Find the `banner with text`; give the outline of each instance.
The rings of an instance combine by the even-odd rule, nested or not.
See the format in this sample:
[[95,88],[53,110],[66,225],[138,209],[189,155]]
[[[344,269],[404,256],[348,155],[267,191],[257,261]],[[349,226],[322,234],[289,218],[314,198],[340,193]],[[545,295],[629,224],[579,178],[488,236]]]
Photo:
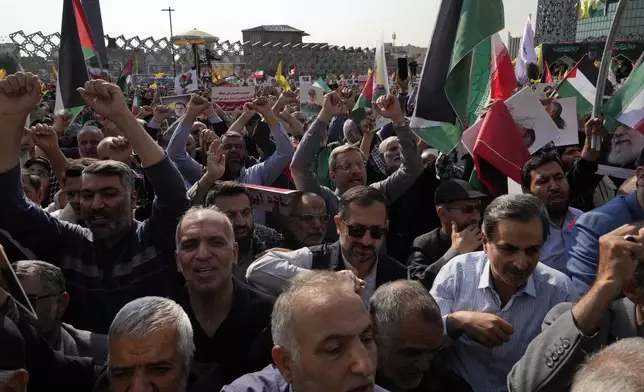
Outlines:
[[253,100],[255,96],[255,86],[239,86],[237,87],[213,87],[211,96],[212,100],[224,110],[234,110],[243,107],[244,104]]

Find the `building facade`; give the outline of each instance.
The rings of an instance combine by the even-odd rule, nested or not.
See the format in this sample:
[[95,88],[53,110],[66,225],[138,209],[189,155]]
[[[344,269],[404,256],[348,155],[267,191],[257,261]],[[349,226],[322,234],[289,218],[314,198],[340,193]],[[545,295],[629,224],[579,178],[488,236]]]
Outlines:
[[512,37],[510,33],[508,31],[508,35],[507,46],[508,52],[511,59],[514,59],[518,57],[520,50],[521,37]]
[[302,43],[302,38],[310,34],[287,25],[262,25],[250,29],[242,30],[243,42],[255,43],[260,42],[278,44],[276,43],[287,44],[293,44]]
[[[577,41],[591,40],[596,41],[603,41],[609,33],[616,8],[618,3],[607,4],[606,14],[601,16],[597,16],[577,21],[576,38]],[[627,9],[623,16],[618,32],[618,40],[639,41],[644,40],[644,0],[630,0],[627,6]]]

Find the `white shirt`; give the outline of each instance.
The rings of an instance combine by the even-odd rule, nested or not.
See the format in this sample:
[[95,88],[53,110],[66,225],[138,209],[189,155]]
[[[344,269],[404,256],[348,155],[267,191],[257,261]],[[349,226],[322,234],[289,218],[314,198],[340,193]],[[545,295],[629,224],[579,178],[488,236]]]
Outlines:
[[[298,275],[312,270],[313,259],[313,255],[309,248],[305,247],[303,248],[289,252],[269,251],[264,255],[253,262],[248,268],[246,274],[246,281],[252,286],[270,294],[277,296],[289,281]],[[376,288],[377,260],[374,266],[365,280],[366,287],[362,299],[367,305]],[[352,271],[357,275],[357,270],[345,259],[343,254],[342,258],[346,269]]]

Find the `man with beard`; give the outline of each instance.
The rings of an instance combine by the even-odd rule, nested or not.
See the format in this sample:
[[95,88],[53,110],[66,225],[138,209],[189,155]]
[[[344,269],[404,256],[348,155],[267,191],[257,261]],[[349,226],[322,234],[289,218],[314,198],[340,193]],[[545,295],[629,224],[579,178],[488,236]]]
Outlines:
[[384,284],[376,291],[370,302],[370,312],[373,326],[375,330],[375,339],[378,350],[378,369],[376,379],[377,383],[392,392],[472,392],[471,388],[459,377],[441,367],[436,360],[443,348],[443,323],[439,306],[426,289],[419,282],[408,280],[400,280]]
[[233,181],[217,182],[206,196],[205,206],[215,206],[228,217],[233,225],[235,239],[239,248],[237,262],[234,268],[234,276],[241,281],[245,281],[246,270],[259,254],[265,251],[268,243],[271,248],[277,246],[281,243],[282,238],[275,230],[256,224],[253,216],[249,190],[243,185]]
[[[322,109],[317,118],[305,134],[294,156],[290,166],[293,179],[298,190],[305,192],[311,192],[319,195],[326,201],[328,213],[332,216],[337,214],[339,209],[339,199],[345,192],[354,187],[366,185],[366,165],[364,153],[358,148],[352,145],[345,145],[334,149],[330,156],[329,163],[329,174],[336,186],[335,192],[320,185],[313,170],[313,161],[326,135],[330,120],[334,117],[344,113],[343,99],[335,91],[325,96]],[[370,185],[383,193],[389,202],[393,203],[401,197],[414,183],[424,170],[422,162],[416,146],[415,137],[408,125],[402,109],[396,96],[390,95],[380,97],[376,103],[379,115],[392,120],[395,133],[398,137],[401,151],[401,164],[399,168],[384,180]]]
[[287,282],[298,274],[311,270],[328,269],[337,271],[350,270],[360,279],[364,280],[366,284],[363,300],[367,303],[377,288],[387,282],[408,277],[405,267],[397,261],[377,251],[382,243],[388,227],[386,200],[382,192],[372,187],[356,186],[345,192],[340,199],[338,215],[334,219],[341,240],[332,244],[326,244],[309,248],[305,247],[292,252],[270,251],[249,266],[246,276],[248,283],[269,293],[278,294]]
[[288,213],[286,217],[286,226],[283,232],[285,239],[281,247],[292,250],[299,249],[303,247],[312,247],[322,244],[329,222],[329,216],[326,212],[326,206],[323,199],[318,195],[311,193],[306,193],[297,191],[293,196],[288,206]]
[[541,250],[540,262],[567,275],[567,250],[571,243],[574,223],[583,212],[569,206],[569,185],[560,160],[556,154],[545,154],[533,157],[524,164],[522,171],[522,184],[523,192],[537,196],[545,205],[550,219],[549,230],[549,235]]
[[427,289],[431,289],[433,282],[441,268],[456,256],[479,250],[482,244],[482,238],[480,229],[481,209],[480,202],[486,195],[473,189],[468,182],[456,179],[442,181],[434,193],[434,203],[442,226],[416,238],[410,248],[407,263],[412,278],[420,280]]
[[188,207],[183,180],[176,168],[128,109],[123,94],[118,86],[99,80],[88,81],[80,93],[85,102],[98,114],[114,122],[131,144],[140,158],[146,174],[155,187],[156,197],[151,218],[141,223],[134,220],[133,209],[136,198],[134,187],[135,174],[126,164],[114,161],[98,161],[84,169],[81,179],[80,213],[88,228],[61,222],[25,199],[20,180],[19,153],[24,123],[31,107],[40,100],[40,83],[32,74],[17,73],[0,82],[0,190],[0,229],[5,230],[19,243],[32,251],[38,258],[60,267],[66,279],[71,299],[65,321],[81,329],[105,334],[116,313],[123,305],[133,299],[152,294],[167,296],[172,294],[176,285],[176,271],[173,258],[176,223]]
[[507,391],[506,378],[512,367],[520,358],[533,338],[540,333],[540,323],[534,320],[542,320],[554,305],[571,299],[572,284],[567,276],[539,262],[540,250],[548,235],[549,218],[545,207],[541,201],[532,195],[516,194],[501,196],[493,201],[485,211],[483,221],[483,251],[471,253],[454,258],[441,269],[430,292],[439,305],[445,323],[444,338],[445,350],[441,356],[446,368],[458,374],[476,391]]
[[609,164],[622,167],[633,168],[641,151],[644,147],[644,136],[639,132],[623,124],[618,126],[613,135],[611,142],[611,150],[607,158]]
[[326,271],[316,271],[296,278],[278,298],[272,313],[271,327],[274,344],[272,355],[275,365],[269,365],[261,371],[245,375],[222,389],[222,392],[311,392],[315,391],[336,392],[387,392],[375,384],[377,353],[373,329],[368,313],[359,295],[359,291],[364,289],[355,277]]
[[[280,176],[293,155],[294,148],[278,117],[273,111],[266,98],[261,98],[245,105],[245,112],[256,112],[262,115],[269,128],[277,149],[264,161],[247,168],[244,164],[247,158],[246,146],[243,135],[234,129],[241,130],[248,120],[244,120],[242,115],[221,138],[225,153],[226,161],[226,171],[223,176],[223,180],[234,180],[240,183],[268,186],[272,185]],[[199,194],[199,188],[210,189],[214,184],[210,178],[203,177],[203,166],[194,160],[186,151],[186,143],[192,125],[201,112],[208,117],[211,123],[218,123],[223,121],[218,117],[212,104],[199,96],[193,96],[188,105],[187,113],[181,120],[170,141],[168,148],[168,154],[177,165],[187,182],[194,185],[191,193]],[[256,211],[254,215],[257,223],[263,224],[265,220],[265,215],[263,211]],[[277,106],[293,98],[282,96]]]
[[190,317],[194,332],[194,340],[196,348],[193,369],[203,368],[205,374],[215,371],[215,366],[221,375],[223,383],[228,383],[245,374],[260,370],[271,363],[270,353],[272,346],[269,327],[274,298],[259,292],[233,277],[233,269],[237,263],[238,249],[233,230],[233,226],[227,216],[214,208],[194,207],[186,213],[177,226],[177,265],[186,280],[186,287],[179,296],[178,301]]
[[79,154],[81,158],[98,158],[97,148],[101,140],[103,140],[104,136],[102,132],[99,128],[92,126],[86,126],[81,129],[77,136],[78,146],[79,150]]

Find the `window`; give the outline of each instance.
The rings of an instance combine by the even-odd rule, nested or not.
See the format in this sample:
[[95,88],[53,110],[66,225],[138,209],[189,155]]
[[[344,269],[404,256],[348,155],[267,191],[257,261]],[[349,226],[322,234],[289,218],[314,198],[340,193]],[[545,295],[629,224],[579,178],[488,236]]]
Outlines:
[[261,35],[257,34],[253,34],[251,37],[251,42],[255,43],[256,42],[260,42],[261,40]]

